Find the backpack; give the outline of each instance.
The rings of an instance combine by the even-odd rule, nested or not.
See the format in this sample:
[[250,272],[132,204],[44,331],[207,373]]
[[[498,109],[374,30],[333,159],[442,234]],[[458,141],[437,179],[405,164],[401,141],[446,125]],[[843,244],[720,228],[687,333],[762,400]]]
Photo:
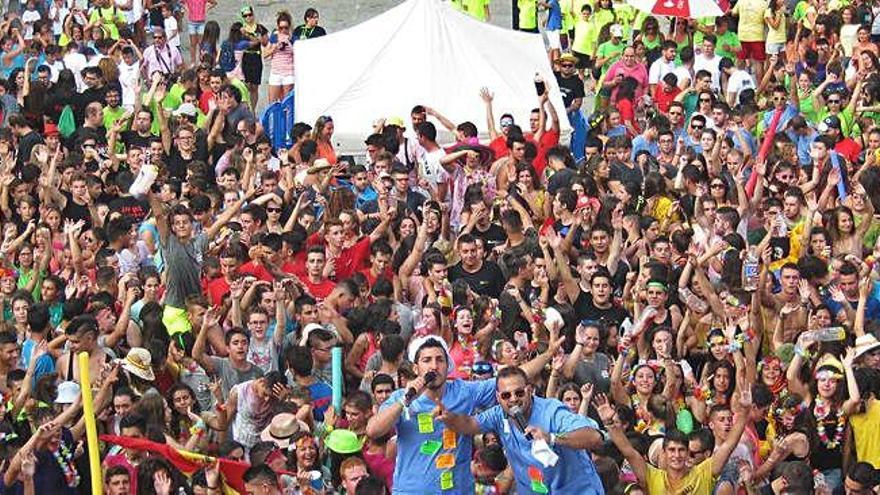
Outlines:
[[226,72],[234,70],[236,63],[234,51],[232,44],[228,41],[224,41],[221,45],[221,48],[219,56],[219,64],[221,69]]

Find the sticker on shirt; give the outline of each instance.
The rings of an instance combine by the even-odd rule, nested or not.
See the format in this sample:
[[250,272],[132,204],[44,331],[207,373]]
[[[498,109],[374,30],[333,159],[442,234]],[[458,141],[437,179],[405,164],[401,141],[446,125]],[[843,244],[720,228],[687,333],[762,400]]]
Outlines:
[[441,490],[451,490],[454,486],[453,479],[453,475],[452,471],[445,471],[440,473],[440,482]]
[[457,445],[457,436],[455,432],[449,429],[445,429],[443,432],[442,441],[442,446],[444,450],[449,450],[456,449]]
[[426,455],[433,455],[439,451],[442,447],[441,442],[434,440],[425,440],[420,447],[420,453]]
[[418,429],[419,433],[426,434],[430,434],[434,432],[433,415],[430,413],[419,413],[417,416]]
[[455,456],[451,453],[444,453],[437,457],[435,463],[435,467],[440,470],[453,468],[455,465]]

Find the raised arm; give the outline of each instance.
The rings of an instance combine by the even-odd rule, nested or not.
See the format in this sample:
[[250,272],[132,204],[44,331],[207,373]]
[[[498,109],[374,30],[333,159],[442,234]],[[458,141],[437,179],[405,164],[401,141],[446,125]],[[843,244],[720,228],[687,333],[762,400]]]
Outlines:
[[494,96],[485,86],[480,91],[480,96],[486,107],[487,128],[489,135],[491,141],[497,138],[499,134],[495,126],[494,121],[493,105],[492,104]]
[[607,398],[603,393],[596,397],[595,402],[597,411],[603,424],[607,430],[611,439],[615,446],[629,463],[638,481],[641,486],[647,486],[647,482],[648,464],[642,456],[632,445],[626,436],[623,429],[617,421],[615,408],[609,402]]

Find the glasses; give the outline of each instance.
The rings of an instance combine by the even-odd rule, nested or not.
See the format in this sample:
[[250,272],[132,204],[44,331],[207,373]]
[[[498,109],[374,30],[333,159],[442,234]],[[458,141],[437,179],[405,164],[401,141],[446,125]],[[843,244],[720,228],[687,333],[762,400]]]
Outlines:
[[570,68],[574,67],[574,64],[569,63],[566,63],[559,65],[563,68]]
[[501,392],[499,397],[503,400],[510,400],[513,395],[517,398],[522,398],[526,395],[526,390],[521,388],[522,389],[517,389],[512,392],[509,391]]
[[695,130],[700,130],[704,129],[704,125],[699,125],[691,124],[691,127]]
[[272,213],[279,213],[283,210],[279,207],[269,207],[268,209],[267,207],[267,212]]
[[828,100],[827,100],[829,104],[840,104],[841,102],[841,100],[839,99],[830,99]]
[[710,188],[724,188],[724,185],[719,183],[715,183],[710,185]]
[[254,16],[253,12],[249,13],[245,13],[243,17],[248,18],[250,18]]

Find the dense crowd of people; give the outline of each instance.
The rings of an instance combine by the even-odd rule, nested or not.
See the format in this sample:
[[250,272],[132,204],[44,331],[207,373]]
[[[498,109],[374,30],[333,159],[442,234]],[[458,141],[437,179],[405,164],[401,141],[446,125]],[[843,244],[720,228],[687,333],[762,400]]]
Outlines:
[[[210,15],[215,1],[6,0],[0,30],[0,306],[0,493],[112,494],[436,494],[870,494],[880,485],[880,169],[880,7],[864,0],[738,0],[723,17],[693,20],[656,17],[609,0],[516,0],[516,27],[544,35],[556,81],[538,80],[528,124],[493,106],[493,87],[474,90],[473,104],[485,108],[486,122],[453,122],[442,114],[442,101],[414,103],[410,116],[376,115],[358,159],[335,147],[333,115],[293,126],[290,149],[276,147],[257,119],[260,91],[276,102],[293,90],[296,42],[326,34],[313,7],[298,21],[283,11],[267,29],[246,4],[225,35]],[[489,0],[452,0],[453,6],[485,22],[492,17]],[[442,128],[454,133],[455,143],[437,143]],[[565,111],[550,103],[558,87]],[[101,441],[86,442],[94,424]]]

